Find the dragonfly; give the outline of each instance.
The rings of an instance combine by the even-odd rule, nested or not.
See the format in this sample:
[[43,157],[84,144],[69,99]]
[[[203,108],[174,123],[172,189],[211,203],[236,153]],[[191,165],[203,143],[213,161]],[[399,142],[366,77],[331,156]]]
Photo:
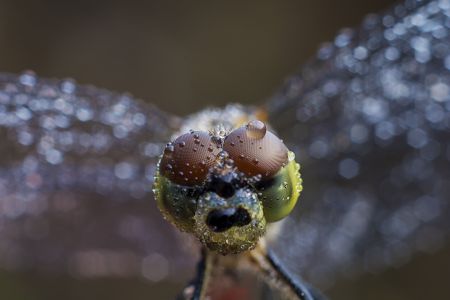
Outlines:
[[268,245],[291,273],[296,274],[324,290],[340,278],[378,272],[404,264],[418,253],[432,253],[448,244],[450,159],[449,130],[450,92],[449,1],[414,1],[408,0],[379,15],[368,15],[359,28],[342,30],[332,42],[324,44],[313,58],[285,83],[277,93],[259,107],[246,107],[236,104],[221,108],[208,108],[185,118],[180,118],[125,94],[78,84],[72,80],[43,79],[30,72],[0,75],[0,235],[0,268],[11,271],[33,270],[64,273],[83,278],[142,276],[153,282],[183,281],[192,276],[200,255],[198,244],[187,235],[179,232],[163,220],[155,204],[152,188],[159,158],[167,142],[173,140],[180,132],[215,127],[218,120],[233,121],[252,117],[265,119],[301,163],[304,189],[296,209],[284,220],[276,239]]

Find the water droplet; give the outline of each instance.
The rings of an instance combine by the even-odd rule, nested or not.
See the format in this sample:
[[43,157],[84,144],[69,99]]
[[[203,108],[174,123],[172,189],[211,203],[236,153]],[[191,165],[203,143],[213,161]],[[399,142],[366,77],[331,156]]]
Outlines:
[[165,154],[173,153],[174,152],[174,148],[173,144],[169,143],[168,143],[165,148],[164,153]]
[[32,72],[31,71],[27,71],[22,74],[21,75],[19,78],[20,83],[24,85],[29,86],[31,87],[35,85],[37,81],[36,75]]
[[66,80],[64,80],[61,84],[61,88],[62,92],[66,93],[67,94],[71,94],[75,92],[76,86],[74,81],[70,79]]
[[234,161],[231,159],[226,159],[225,162],[225,166],[229,168],[230,168],[234,165]]
[[266,132],[266,125],[261,121],[257,120],[253,120],[249,122],[246,127],[247,128],[246,133],[247,137],[255,139],[261,139],[265,136]]
[[341,176],[347,179],[351,179],[355,177],[359,174],[359,168],[360,170],[359,164],[356,160],[348,158],[344,159],[339,162],[338,171]]
[[182,148],[186,146],[186,143],[183,141],[178,144],[180,148],[181,147]]

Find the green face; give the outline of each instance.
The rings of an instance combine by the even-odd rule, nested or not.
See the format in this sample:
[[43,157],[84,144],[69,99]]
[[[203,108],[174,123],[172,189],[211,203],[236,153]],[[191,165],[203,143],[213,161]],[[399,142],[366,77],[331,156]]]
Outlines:
[[[287,216],[294,208],[302,188],[298,164],[294,161],[294,154],[288,151],[279,139],[270,132],[266,132],[262,122],[254,121],[260,123],[246,125],[233,131],[223,139],[203,132],[191,132],[181,136],[172,143],[168,145],[160,161],[154,185],[154,190],[158,206],[166,219],[183,231],[193,233],[207,248],[224,254],[241,252],[255,247],[260,237],[264,235],[267,223],[278,221]],[[257,131],[263,127],[264,135]]]

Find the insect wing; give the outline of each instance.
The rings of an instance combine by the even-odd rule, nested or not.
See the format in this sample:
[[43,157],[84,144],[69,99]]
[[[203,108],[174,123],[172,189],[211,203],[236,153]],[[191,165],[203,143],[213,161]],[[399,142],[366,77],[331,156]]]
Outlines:
[[393,265],[397,266],[407,262],[415,252],[434,252],[448,240],[449,217],[450,133],[450,33],[449,26],[450,6],[447,1],[407,1],[380,15],[369,15],[358,30],[342,30],[334,41],[321,47],[315,58],[287,82],[282,90],[269,101],[268,105],[273,124],[301,164],[305,188],[295,215],[287,221],[275,247],[279,256],[285,259],[290,269],[304,275],[314,283],[325,286],[333,282],[335,278],[360,272],[376,272]]
[[165,144],[180,124],[179,119],[162,112],[152,105],[145,104],[126,94],[119,94],[89,86],[81,86],[70,80],[52,80],[40,79],[32,73],[27,72],[18,76],[0,73],[0,240],[0,266],[9,270],[30,269],[70,272],[74,275],[89,277],[108,275],[126,276],[141,273],[154,281],[162,279],[175,269],[174,265],[189,266],[191,261],[181,258],[175,233],[161,217],[153,200],[152,185],[157,161]]

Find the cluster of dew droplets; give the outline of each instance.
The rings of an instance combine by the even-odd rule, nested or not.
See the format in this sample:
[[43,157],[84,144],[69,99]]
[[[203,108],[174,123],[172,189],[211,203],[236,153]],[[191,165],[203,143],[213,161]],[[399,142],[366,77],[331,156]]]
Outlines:
[[212,136],[218,139],[218,140],[223,142],[226,136],[229,132],[223,124],[217,124],[219,125],[215,126],[211,133]]
[[218,141],[216,137],[207,132],[190,130],[190,132],[180,136],[173,142],[167,145],[160,163],[162,174],[175,183],[189,186],[201,184],[206,178],[209,169],[216,164],[218,154],[222,149],[222,144]]

